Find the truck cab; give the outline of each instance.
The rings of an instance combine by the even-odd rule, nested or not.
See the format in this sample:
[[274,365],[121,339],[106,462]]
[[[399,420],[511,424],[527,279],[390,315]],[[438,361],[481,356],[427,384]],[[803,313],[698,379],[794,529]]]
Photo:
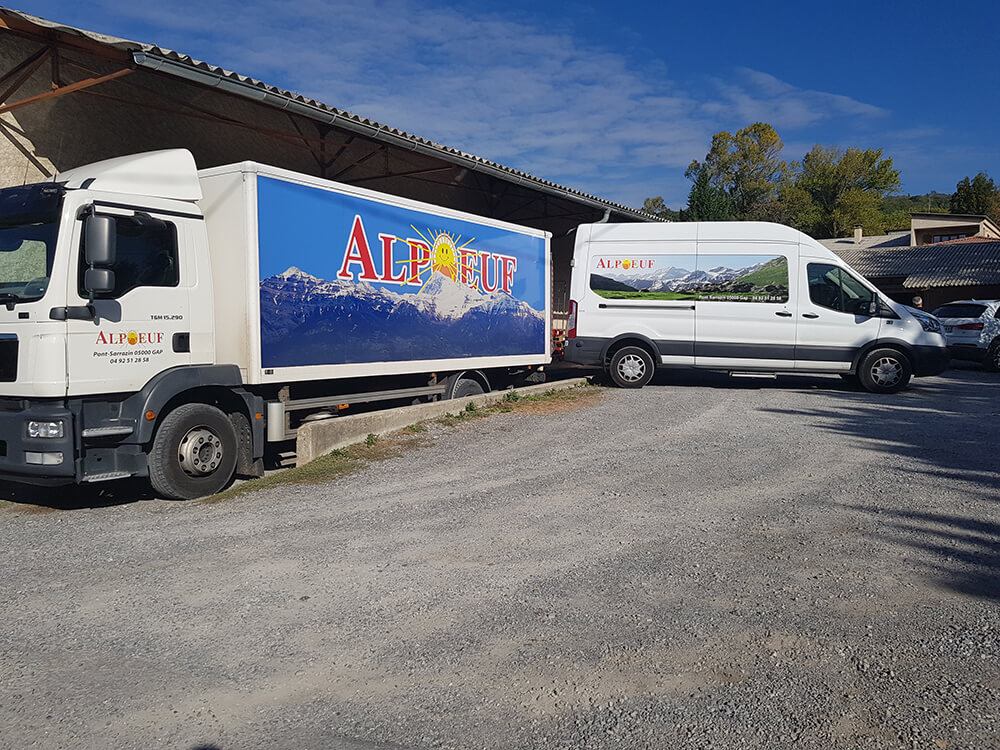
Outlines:
[[52,182],[0,190],[0,476],[52,483],[94,481],[148,473],[146,449],[166,401],[177,396],[177,377],[198,388],[215,378],[238,386],[238,373],[219,378],[214,363],[212,276],[204,219],[197,202],[202,196],[193,159],[188,152],[174,150],[122,158],[58,175]]

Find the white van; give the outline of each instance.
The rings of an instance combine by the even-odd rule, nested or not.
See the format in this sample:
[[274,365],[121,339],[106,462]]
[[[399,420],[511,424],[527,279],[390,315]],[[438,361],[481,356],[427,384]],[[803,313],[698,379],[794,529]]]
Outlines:
[[940,322],[933,316],[889,300],[830,251],[801,232],[782,225],[758,222],[584,224],[577,229],[572,275],[569,331],[565,357],[572,362],[603,367],[618,386],[638,389],[649,382],[658,366],[686,366],[742,373],[837,373],[873,392],[892,393],[905,388],[911,376],[935,375],[946,369],[949,357]]

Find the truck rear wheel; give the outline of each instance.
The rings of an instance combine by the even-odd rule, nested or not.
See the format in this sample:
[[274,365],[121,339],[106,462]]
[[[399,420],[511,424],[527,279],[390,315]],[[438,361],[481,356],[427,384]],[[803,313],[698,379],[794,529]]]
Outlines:
[[885,348],[872,350],[863,358],[858,368],[858,376],[863,387],[871,393],[895,393],[906,387],[912,375],[912,367],[908,358],[898,350]]
[[616,385],[623,388],[641,388],[650,382],[654,373],[654,364],[651,356],[646,350],[635,346],[626,346],[615,352],[611,359],[609,366],[609,374]]
[[236,431],[228,417],[217,408],[203,404],[185,404],[169,413],[158,428],[149,457],[149,472],[151,484],[162,495],[171,499],[192,499],[213,494],[224,488],[233,477],[237,460],[238,446]]
[[461,378],[456,384],[451,398],[456,399],[483,394],[484,390],[482,385],[477,380],[465,378]]

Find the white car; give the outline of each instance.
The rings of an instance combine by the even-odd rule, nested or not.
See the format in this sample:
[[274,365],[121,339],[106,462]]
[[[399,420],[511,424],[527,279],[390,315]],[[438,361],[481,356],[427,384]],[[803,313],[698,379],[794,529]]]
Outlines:
[[953,358],[981,362],[987,369],[995,371],[1000,370],[1000,300],[959,300],[943,305],[932,312],[943,324],[950,353]]

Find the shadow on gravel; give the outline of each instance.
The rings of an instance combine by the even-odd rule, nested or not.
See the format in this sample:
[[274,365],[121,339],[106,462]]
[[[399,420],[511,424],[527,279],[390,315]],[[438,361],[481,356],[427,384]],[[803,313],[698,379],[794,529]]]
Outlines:
[[825,392],[826,402],[814,409],[765,409],[769,412],[793,416],[801,420],[815,420],[816,427],[839,434],[850,440],[863,441],[867,448],[889,454],[907,456],[924,467],[919,473],[982,485],[987,494],[999,499],[1000,471],[996,457],[996,427],[1000,413],[1000,400],[995,392],[1000,381],[994,374],[967,370],[950,370],[941,376],[923,381],[917,380],[908,390],[892,395],[878,395],[846,389]]
[[889,544],[902,545],[928,553],[935,561],[922,564],[931,570],[940,584],[971,596],[1000,600],[1000,524],[946,514],[917,512],[898,509],[848,505],[847,507],[877,518],[879,530],[869,532],[869,536]]
[[138,480],[121,480],[104,484],[75,486],[39,487],[17,483],[0,482],[0,500],[17,505],[6,506],[8,511],[34,513],[109,507],[156,498],[145,482]]
[[[887,397],[858,392],[827,392],[823,405],[813,409],[770,409],[766,411],[794,417],[886,455],[908,457],[907,467],[900,466],[897,471],[965,483],[970,497],[985,500],[987,509],[1000,510],[1000,463],[997,459],[997,426],[1000,422],[1000,401],[996,393],[1000,376],[970,367],[958,367],[935,378],[917,381],[906,391]],[[1000,524],[961,515],[859,505],[850,507],[879,519],[872,536],[884,542],[921,551],[937,562],[923,562],[942,585],[971,596],[1000,599]]]

